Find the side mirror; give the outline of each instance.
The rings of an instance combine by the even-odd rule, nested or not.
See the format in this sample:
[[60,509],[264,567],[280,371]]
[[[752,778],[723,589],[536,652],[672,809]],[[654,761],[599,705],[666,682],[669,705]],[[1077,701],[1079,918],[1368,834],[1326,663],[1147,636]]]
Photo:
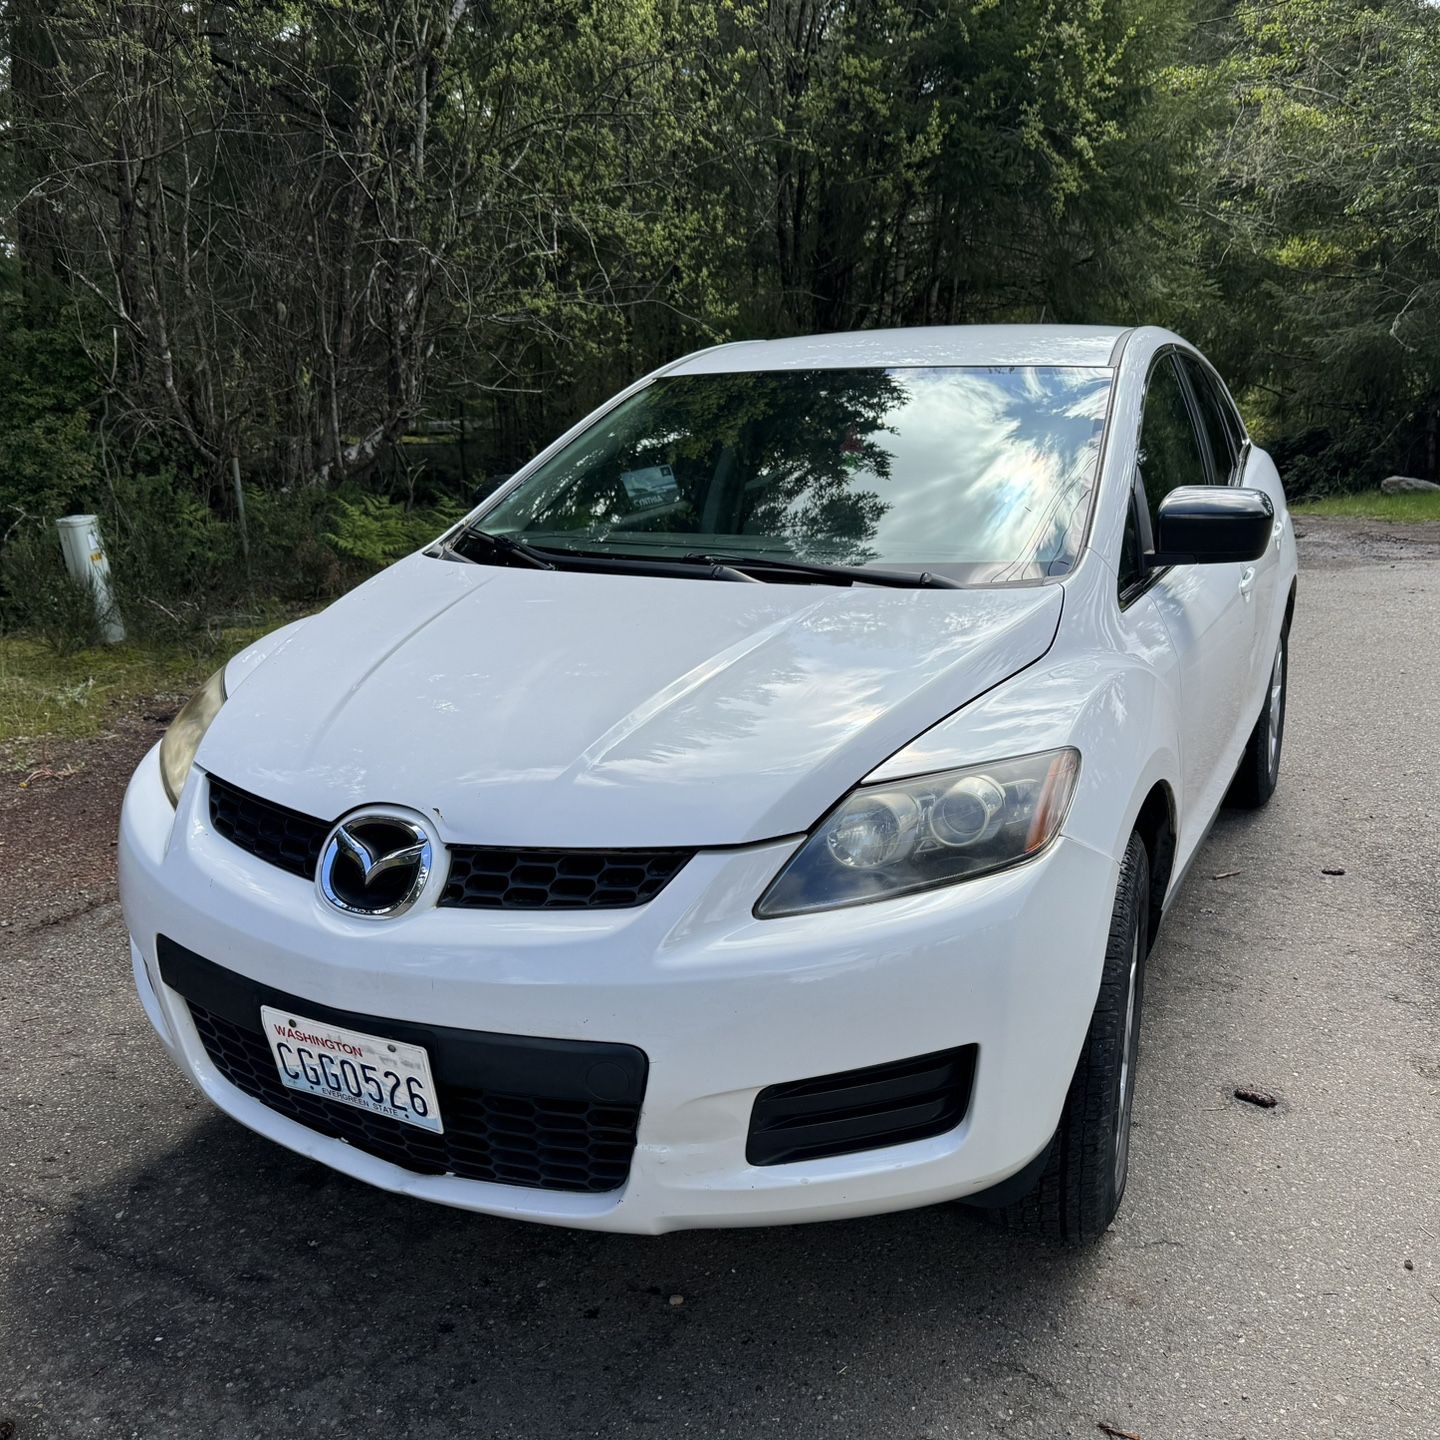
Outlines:
[[1258,560],[1264,553],[1273,533],[1274,510],[1270,497],[1257,489],[1217,486],[1190,486],[1174,488],[1161,502],[1158,515],[1157,552],[1146,558],[1147,569],[1183,564],[1221,564]]

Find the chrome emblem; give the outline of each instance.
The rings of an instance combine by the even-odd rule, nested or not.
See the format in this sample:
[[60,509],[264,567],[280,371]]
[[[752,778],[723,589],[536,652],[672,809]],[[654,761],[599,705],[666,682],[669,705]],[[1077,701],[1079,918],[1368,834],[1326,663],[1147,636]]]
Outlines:
[[324,844],[316,878],[320,894],[334,909],[363,918],[389,919],[405,913],[423,893],[433,867],[433,841],[422,825],[401,814],[374,810],[349,817],[334,828]]

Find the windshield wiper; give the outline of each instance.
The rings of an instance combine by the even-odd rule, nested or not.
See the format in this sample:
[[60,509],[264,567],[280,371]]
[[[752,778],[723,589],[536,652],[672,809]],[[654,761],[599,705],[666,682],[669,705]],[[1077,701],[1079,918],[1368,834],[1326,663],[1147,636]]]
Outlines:
[[444,549],[471,561],[482,558],[466,552],[479,549],[484,558],[504,564],[517,563],[535,569],[614,573],[642,573],[755,583],[749,570],[778,576],[788,574],[845,586],[860,584],[897,588],[965,588],[958,582],[930,572],[893,571],[783,559],[708,553],[689,553],[679,556],[648,556],[541,548],[507,535],[472,527],[461,532]]
[[475,527],[469,527],[461,532],[446,548],[470,559],[465,551],[473,546],[486,552],[491,559],[515,560],[532,568],[551,570],[559,568],[544,552],[512,537],[491,532]]
[[580,550],[540,548],[508,536],[472,527],[461,532],[445,549],[472,562],[480,558],[466,552],[471,548],[482,550],[484,558],[504,564],[516,562],[537,569],[596,573],[649,574],[677,578],[756,583],[754,577],[722,561],[698,560],[692,557],[609,555]]
[[858,566],[833,565],[795,560],[708,553],[688,553],[680,558],[691,563],[706,563],[779,574],[785,572],[842,585],[866,584],[893,588],[964,588],[960,582],[929,572],[910,572],[872,569]]

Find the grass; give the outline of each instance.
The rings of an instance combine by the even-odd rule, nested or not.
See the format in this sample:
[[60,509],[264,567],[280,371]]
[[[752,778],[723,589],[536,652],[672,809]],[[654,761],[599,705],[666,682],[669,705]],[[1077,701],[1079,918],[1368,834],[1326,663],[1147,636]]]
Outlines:
[[1353,494],[1331,496],[1294,505],[1291,510],[1298,515],[1333,516],[1397,522],[1440,521],[1440,491],[1388,494],[1377,490]]
[[182,644],[102,646],[61,654],[41,640],[23,635],[0,635],[0,745],[44,739],[81,739],[102,734],[119,708],[152,695],[184,697],[233,653],[272,627],[264,626],[223,629]]

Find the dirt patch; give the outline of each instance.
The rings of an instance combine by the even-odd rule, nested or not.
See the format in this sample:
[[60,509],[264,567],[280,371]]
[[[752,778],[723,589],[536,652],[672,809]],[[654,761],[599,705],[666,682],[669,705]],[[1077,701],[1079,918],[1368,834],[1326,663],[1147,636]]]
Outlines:
[[1405,560],[1440,560],[1440,522],[1396,522],[1329,516],[1294,514],[1293,522],[1302,562],[1359,562],[1368,563]]
[[174,697],[157,697],[118,709],[107,732],[91,739],[28,742],[24,756],[0,754],[0,871],[6,878],[0,897],[0,936],[59,921],[112,900],[116,893],[115,858],[120,806],[129,778],[144,753],[159,738],[175,709]]

